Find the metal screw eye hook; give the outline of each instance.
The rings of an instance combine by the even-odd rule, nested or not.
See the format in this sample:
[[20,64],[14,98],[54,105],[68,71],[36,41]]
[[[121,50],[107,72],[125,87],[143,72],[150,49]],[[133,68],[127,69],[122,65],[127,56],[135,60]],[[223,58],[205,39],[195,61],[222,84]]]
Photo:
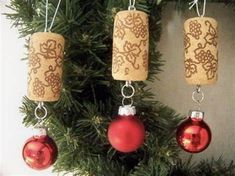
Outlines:
[[[132,98],[134,96],[135,92],[135,90],[133,86],[132,86],[130,81],[126,81],[126,84],[122,87],[121,92],[122,96],[127,99],[130,98]],[[126,95],[124,92],[125,88],[131,88],[132,92],[130,95]]]
[[129,80],[125,82],[125,84],[127,87],[131,86],[131,81]]
[[197,85],[196,88],[197,93],[200,93],[201,91],[201,86],[199,85]]
[[[43,102],[39,102],[37,107],[35,108],[34,113],[35,117],[37,118],[39,122],[46,118],[48,113],[46,107],[45,107]],[[44,115],[39,115],[39,111],[43,114]]]
[[[200,108],[201,104],[204,99],[205,96],[204,95],[203,91],[201,89],[200,85],[197,86],[195,91],[193,91],[192,96],[192,100],[196,103],[198,104],[198,108],[200,111]],[[196,96],[197,93],[200,97],[198,98],[194,97]]]

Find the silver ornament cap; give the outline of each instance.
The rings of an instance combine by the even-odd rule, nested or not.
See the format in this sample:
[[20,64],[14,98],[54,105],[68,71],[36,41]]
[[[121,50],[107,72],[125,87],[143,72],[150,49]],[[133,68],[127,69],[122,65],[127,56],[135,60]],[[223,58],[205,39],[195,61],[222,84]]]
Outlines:
[[193,119],[203,119],[204,117],[204,112],[203,111],[195,110],[190,110],[189,113],[189,117],[191,117]]
[[38,137],[47,135],[47,130],[45,128],[41,127],[37,127],[33,129],[33,135],[34,137]]
[[136,114],[136,111],[135,106],[127,105],[123,105],[125,106],[119,106],[119,109],[118,114],[121,115],[129,116],[132,115],[132,116]]

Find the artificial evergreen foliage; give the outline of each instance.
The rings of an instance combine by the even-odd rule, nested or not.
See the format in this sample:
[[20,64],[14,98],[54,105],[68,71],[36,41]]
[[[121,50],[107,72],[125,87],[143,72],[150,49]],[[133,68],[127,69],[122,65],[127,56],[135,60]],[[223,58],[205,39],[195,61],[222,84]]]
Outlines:
[[[203,161],[197,165],[191,164],[191,162],[183,162],[179,157],[179,148],[176,143],[175,138],[175,129],[182,118],[175,111],[155,100],[152,91],[147,87],[148,81],[152,82],[157,78],[157,74],[161,71],[161,67],[164,63],[160,53],[157,49],[157,43],[159,42],[161,34],[161,13],[164,6],[170,1],[164,0],[138,0],[136,8],[149,14],[150,26],[150,50],[149,77],[147,82],[137,82],[133,83],[136,90],[134,101],[139,116],[146,128],[146,139],[144,144],[138,151],[127,154],[119,153],[111,147],[107,139],[107,128],[113,117],[117,112],[122,100],[120,90],[124,82],[112,80],[111,71],[112,49],[112,34],[114,17],[117,12],[123,9],[127,9],[128,4],[128,0],[63,0],[57,15],[52,31],[63,35],[66,40],[64,67],[63,87],[61,97],[59,101],[55,103],[46,103],[49,113],[48,117],[43,124],[48,128],[50,136],[56,141],[59,151],[59,156],[54,168],[54,172],[72,173],[76,176],[194,176],[207,176],[224,174],[226,175],[235,175],[235,171],[233,163],[227,167],[221,160]],[[7,17],[12,20],[14,26],[18,27],[21,37],[26,37],[26,48],[28,45],[28,37],[35,32],[44,31],[45,21],[45,0],[11,0],[11,4],[7,6],[13,10],[12,14],[7,14]],[[27,126],[35,124],[34,111],[36,104],[25,97],[22,104],[21,110],[25,117],[23,123]],[[57,0],[49,0],[49,25],[51,21],[57,4]],[[178,1],[177,7],[183,9],[188,2],[186,1]],[[231,5],[235,5],[235,1],[230,0]]]

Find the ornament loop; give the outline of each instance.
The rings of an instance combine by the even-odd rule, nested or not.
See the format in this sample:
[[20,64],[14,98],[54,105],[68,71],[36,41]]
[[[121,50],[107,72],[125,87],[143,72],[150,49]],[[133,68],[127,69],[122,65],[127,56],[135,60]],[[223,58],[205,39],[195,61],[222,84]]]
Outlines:
[[59,1],[56,8],[52,21],[49,28],[49,30],[50,32],[52,28],[55,20],[55,18],[59,9],[59,8],[61,1],[62,0],[59,0]]
[[[135,93],[135,89],[134,88],[131,84],[131,81],[126,81],[126,84],[122,87],[121,91],[122,95],[125,99],[132,98],[133,97]],[[131,88],[132,93],[130,95],[126,95],[124,92],[125,87],[126,88]]]
[[[122,100],[122,105],[125,106],[132,106],[133,104],[133,98],[125,98],[125,96]],[[126,99],[130,99],[130,104],[125,104],[125,100],[128,100]]]
[[132,4],[132,0],[129,0],[129,5],[128,9],[129,11],[132,10],[136,10],[135,5],[135,0],[133,0],[133,2]]
[[[37,107],[35,109],[34,113],[36,118],[40,121],[41,121],[46,118],[46,117],[48,113],[46,107],[45,107],[43,102],[39,102]],[[39,114],[40,112],[40,116]]]
[[[192,95],[192,99],[194,102],[199,104],[199,107],[201,103],[204,99],[204,94],[202,90],[201,91],[201,86],[199,85],[198,84],[195,91],[193,91]],[[196,94],[198,94],[197,96],[196,98]]]
[[190,110],[189,112],[189,116],[191,119],[202,120],[203,120],[204,116],[204,112],[203,111],[195,110]]
[[[55,11],[54,15],[52,19],[52,21],[48,30],[49,31],[51,31],[51,29],[53,26],[55,19],[56,16],[61,2],[61,0],[59,0]],[[46,8],[45,23],[45,27],[44,32],[47,32],[48,24],[48,0],[46,0]]]
[[204,0],[203,11],[202,15],[200,14],[199,9],[198,0],[194,0],[188,4],[191,6],[189,7],[190,11],[196,4],[196,7],[197,13],[199,17],[204,17],[205,13],[206,5],[206,0]]
[[129,12],[131,10],[136,10],[135,6],[132,5],[128,7]]

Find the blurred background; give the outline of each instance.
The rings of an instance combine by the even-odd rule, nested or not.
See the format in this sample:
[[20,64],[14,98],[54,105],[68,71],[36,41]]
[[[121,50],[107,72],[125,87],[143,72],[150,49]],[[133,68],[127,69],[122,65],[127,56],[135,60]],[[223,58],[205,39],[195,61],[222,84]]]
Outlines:
[[[51,174],[51,169],[44,171],[35,171],[27,167],[24,163],[21,155],[22,147],[26,139],[32,135],[31,128],[25,128],[22,124],[23,117],[19,110],[22,98],[26,94],[27,82],[27,62],[20,59],[26,57],[26,51],[24,47],[25,39],[19,39],[17,29],[11,27],[11,22],[1,15],[0,18],[0,110],[0,176],[50,176],[59,174]],[[202,104],[202,108],[205,112],[205,119],[212,131],[212,142],[206,151],[202,153],[194,155],[194,159],[197,160],[214,157],[217,158],[221,156],[228,161],[235,159],[235,104],[235,44],[235,13],[231,7],[224,6],[223,4],[211,3],[207,5],[206,16],[213,17],[218,21],[219,25],[219,79],[216,85],[201,87],[205,94],[205,99]],[[195,107],[191,99],[191,95],[194,87],[187,84],[184,78],[183,51],[183,24],[186,19],[197,15],[194,11],[186,11],[181,13],[175,10],[175,4],[171,3],[165,7],[162,20],[163,25],[161,41],[158,47],[162,54],[166,64],[162,67],[163,71],[158,77],[159,79],[153,83],[149,84],[153,91],[156,95],[156,99],[173,108],[179,113],[187,115],[189,110]],[[0,0],[0,13],[10,12],[4,5],[9,4],[9,0]],[[187,154],[183,151],[181,156],[187,158]]]

